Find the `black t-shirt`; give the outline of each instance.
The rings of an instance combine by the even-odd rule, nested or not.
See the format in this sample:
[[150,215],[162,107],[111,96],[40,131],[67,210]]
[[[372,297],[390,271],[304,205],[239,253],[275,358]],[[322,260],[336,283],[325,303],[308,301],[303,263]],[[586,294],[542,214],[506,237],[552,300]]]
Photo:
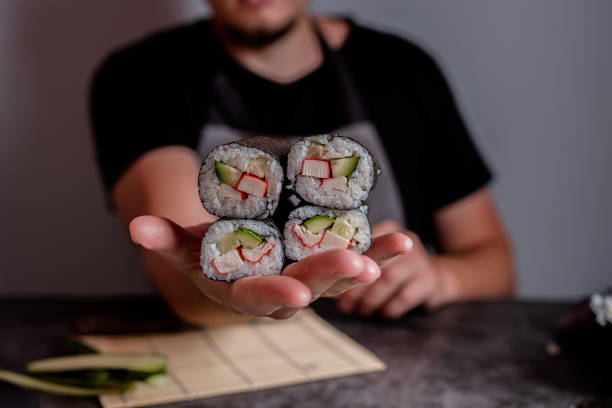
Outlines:
[[[92,120],[99,164],[106,189],[110,189],[130,164],[145,152],[165,145],[183,145],[197,150],[203,126],[209,121],[210,109],[217,99],[212,85],[219,71],[229,78],[253,119],[250,123],[232,123],[231,114],[219,113],[230,126],[261,134],[286,135],[306,135],[327,133],[346,125],[347,117],[337,73],[327,59],[320,67],[292,83],[280,84],[261,77],[240,66],[227,56],[212,33],[207,19],[159,33],[115,52],[104,61],[94,77],[91,99]],[[336,53],[344,62],[362,98],[365,110],[381,138],[400,192],[406,224],[428,242],[436,242],[430,219],[434,211],[465,196],[486,184],[491,176],[472,142],[458,111],[446,81],[433,59],[417,46],[401,38],[362,27],[349,20],[351,28],[346,41]]]

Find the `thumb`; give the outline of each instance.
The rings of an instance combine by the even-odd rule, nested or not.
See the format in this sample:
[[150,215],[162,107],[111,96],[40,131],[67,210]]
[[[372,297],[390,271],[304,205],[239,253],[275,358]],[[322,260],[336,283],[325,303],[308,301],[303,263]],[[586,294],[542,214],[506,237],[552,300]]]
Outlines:
[[161,217],[145,215],[134,218],[129,225],[130,235],[133,242],[147,249],[158,253],[174,264],[181,267],[186,267],[191,266],[194,262],[199,265],[199,257],[201,242],[201,237],[188,230],[183,228],[169,219]]

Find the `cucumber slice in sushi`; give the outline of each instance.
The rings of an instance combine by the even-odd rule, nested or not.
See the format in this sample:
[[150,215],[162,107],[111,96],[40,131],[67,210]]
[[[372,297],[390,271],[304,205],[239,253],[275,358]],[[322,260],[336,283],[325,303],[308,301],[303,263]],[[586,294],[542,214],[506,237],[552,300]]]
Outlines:
[[17,373],[3,370],[0,370],[0,380],[23,388],[51,393],[60,395],[81,397],[84,396],[94,396],[104,394],[118,394],[127,390],[130,386],[119,388],[90,388],[59,384],[53,383]]
[[343,176],[348,177],[353,173],[356,168],[359,161],[359,156],[350,157],[330,160],[331,167],[332,177],[341,177]]
[[304,221],[303,225],[312,233],[317,234],[330,226],[334,223],[334,219],[328,216],[316,216]]
[[229,233],[216,243],[217,248],[220,254],[223,255],[235,249],[241,245],[241,241],[240,241],[238,236],[234,233]]
[[343,218],[336,218],[331,231],[333,233],[348,240],[351,240],[355,234],[356,228],[354,227]]
[[247,172],[261,179],[265,178],[265,173],[267,164],[267,160],[264,158],[255,158],[250,160],[248,165]]
[[52,358],[34,361],[28,364],[27,369],[30,373],[59,372],[79,370],[113,369],[125,370],[148,373],[156,373],[165,370],[167,360],[165,356],[157,354],[127,353],[110,353],[106,354],[89,354]]
[[236,188],[240,179],[242,175],[241,171],[227,164],[220,161],[215,161],[215,170],[218,177],[220,181],[233,187]]
[[311,142],[309,148],[308,152],[307,157],[310,158],[322,159],[324,155],[325,151],[325,146],[322,144],[314,142]]
[[234,232],[234,234],[238,239],[243,247],[250,249],[253,249],[257,247],[261,244],[262,240],[261,238],[251,231],[244,229],[239,229]]

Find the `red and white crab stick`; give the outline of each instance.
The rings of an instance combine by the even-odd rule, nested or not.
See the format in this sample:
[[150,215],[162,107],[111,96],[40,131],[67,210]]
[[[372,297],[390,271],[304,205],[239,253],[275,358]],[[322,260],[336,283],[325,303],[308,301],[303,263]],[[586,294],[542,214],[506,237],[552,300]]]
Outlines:
[[240,253],[238,249],[233,249],[235,250],[230,251],[215,259],[211,262],[213,267],[217,273],[222,274],[226,274],[240,267],[244,262]]
[[306,228],[303,225],[295,224],[292,226],[292,230],[305,247],[312,248],[318,245],[323,239],[324,235],[323,231],[317,234],[312,233]]
[[218,194],[220,198],[224,198],[228,197],[237,200],[245,200],[248,196],[243,192],[236,189],[227,184],[222,184],[219,186],[219,190]]
[[250,249],[243,247],[241,249],[241,253],[243,257],[247,262],[254,263],[259,263],[264,256],[271,252],[275,245],[267,241],[252,249]]
[[258,197],[265,197],[267,191],[268,183],[264,180],[249,174],[244,173],[240,179],[237,185],[237,190],[241,191],[248,194]]
[[325,179],[330,177],[330,165],[328,161],[319,159],[304,159],[302,163],[301,175],[308,176]]

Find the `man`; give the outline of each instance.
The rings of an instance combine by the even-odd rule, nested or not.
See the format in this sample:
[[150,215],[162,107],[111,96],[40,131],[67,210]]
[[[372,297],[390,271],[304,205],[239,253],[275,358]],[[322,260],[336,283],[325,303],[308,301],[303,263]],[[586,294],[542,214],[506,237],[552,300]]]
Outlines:
[[[92,92],[92,114],[99,161],[112,205],[129,228],[133,241],[141,246],[144,263],[154,285],[178,316],[191,323],[208,324],[236,319],[232,312],[285,319],[320,296],[337,296],[339,310],[367,315],[376,312],[393,319],[420,305],[435,307],[456,300],[508,295],[513,291],[513,272],[509,246],[486,186],[491,176],[469,138],[442,74],[429,56],[408,41],[359,26],[350,20],[316,18],[306,13],[307,0],[209,0],[214,18],[161,33],[114,53],[97,72]],[[287,266],[281,276],[243,278],[233,283],[210,281],[200,273],[199,246],[207,225],[215,219],[204,211],[198,199],[196,181],[201,157],[214,145],[254,133],[286,137],[339,131],[358,140],[372,150],[382,163],[384,176],[369,200],[376,238],[367,254],[359,255],[347,250],[330,251]],[[425,247],[437,250],[431,256]]]

